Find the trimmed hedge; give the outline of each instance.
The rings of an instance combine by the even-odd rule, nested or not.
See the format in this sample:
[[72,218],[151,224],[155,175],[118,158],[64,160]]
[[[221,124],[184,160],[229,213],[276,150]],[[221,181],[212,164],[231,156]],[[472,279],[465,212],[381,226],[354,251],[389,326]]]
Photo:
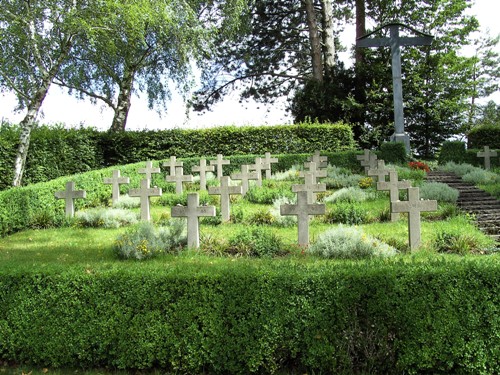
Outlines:
[[[107,168],[59,178],[48,182],[0,191],[0,237],[18,231],[29,228],[36,228],[63,224],[65,220],[64,215],[64,200],[55,200],[54,193],[59,190],[64,190],[67,181],[74,181],[76,190],[86,190],[87,194],[86,199],[75,199],[75,206],[77,210],[88,207],[105,206],[109,204],[111,193],[111,185],[103,185],[103,177],[111,177],[113,169],[118,167]],[[362,169],[355,156],[360,152],[350,151],[335,153],[321,153],[327,156],[330,163],[354,170]],[[118,166],[122,176],[130,177],[130,185],[120,185],[121,194],[126,194],[131,187],[140,187],[140,181],[144,176],[137,173],[138,169],[144,167],[144,162]],[[271,165],[274,172],[288,170],[291,166],[304,163],[310,154],[298,154],[296,155],[273,155],[279,158],[279,163]],[[256,155],[226,156],[232,163],[224,166],[224,174],[228,175],[235,171],[240,171],[242,164],[254,164]],[[172,184],[165,181],[164,173],[152,175],[152,186],[162,187],[164,191],[171,191]],[[199,164],[200,158],[179,159],[184,162],[184,173],[189,174],[193,165]],[[165,160],[154,162],[154,166],[162,166]]]
[[483,149],[484,146],[488,146],[492,149],[500,149],[500,124],[496,125],[484,125],[476,127],[471,130],[468,135],[468,147],[476,149]]
[[54,367],[141,369],[161,369],[178,373],[246,374],[251,373],[272,373],[280,369],[292,369],[298,373],[349,374],[363,373],[406,374],[429,373],[486,374],[500,373],[500,263],[496,259],[440,258],[429,262],[389,261],[347,263],[318,261],[314,263],[299,263],[291,261],[253,262],[245,260],[215,262],[211,265],[177,260],[173,263],[121,263],[96,269],[71,268],[2,270],[0,276],[0,360]]
[[[65,129],[60,126],[53,127],[39,126],[32,131],[30,147],[24,177],[24,184],[47,181],[62,176],[94,170],[109,166],[133,163],[149,160],[162,160],[174,155],[180,158],[199,156],[232,155],[261,154],[268,152],[275,154],[283,154],[312,153],[316,150],[331,152],[353,150],[355,146],[351,127],[343,124],[317,125],[299,125],[251,127],[223,127],[201,130],[132,131],[116,133],[100,132],[94,129]],[[0,131],[0,190],[8,187],[12,184],[13,167],[19,136],[19,128],[15,126],[1,126]]]
[[[448,141],[444,142],[439,154],[438,161],[439,164],[445,164],[450,161],[459,164],[467,163],[475,166],[484,167],[484,158],[480,158],[476,155],[479,151],[483,151],[483,148],[479,149],[466,149],[464,142],[458,141]],[[490,159],[491,165],[493,167],[500,167],[500,157],[495,157]],[[495,150],[495,148],[490,147],[490,150]]]

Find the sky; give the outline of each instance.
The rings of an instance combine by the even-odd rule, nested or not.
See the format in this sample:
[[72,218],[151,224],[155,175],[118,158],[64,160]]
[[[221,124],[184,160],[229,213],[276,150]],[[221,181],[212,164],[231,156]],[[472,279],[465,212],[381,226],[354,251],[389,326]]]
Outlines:
[[[168,103],[166,111],[160,116],[157,112],[147,109],[147,101],[143,98],[133,96],[127,124],[127,130],[187,128],[196,129],[226,125],[242,126],[247,125],[275,125],[288,124],[292,122],[291,116],[285,112],[285,98],[271,106],[253,102],[240,104],[236,92],[213,107],[212,111],[201,114],[195,113],[186,114],[186,108],[181,95],[174,94],[171,102]],[[79,100],[66,94],[61,88],[54,85],[50,89],[41,109],[41,114],[38,118],[39,122],[47,124],[56,123],[63,123],[70,127],[88,126],[106,130],[110,127],[113,116],[112,110],[101,104],[94,105],[88,100]],[[476,15],[480,23],[482,33],[489,31],[491,35],[500,35],[500,24],[497,19],[500,12],[500,0],[476,0],[469,13]],[[16,101],[13,94],[0,94],[0,121],[5,120],[15,123],[20,122],[24,116],[24,112],[15,113]],[[344,45],[349,46],[354,43],[354,33],[352,25],[340,36]],[[500,93],[497,93],[491,98],[500,103]],[[349,60],[349,53],[347,52],[339,58]],[[366,25],[373,28],[378,25]],[[467,50],[463,53],[472,53]]]

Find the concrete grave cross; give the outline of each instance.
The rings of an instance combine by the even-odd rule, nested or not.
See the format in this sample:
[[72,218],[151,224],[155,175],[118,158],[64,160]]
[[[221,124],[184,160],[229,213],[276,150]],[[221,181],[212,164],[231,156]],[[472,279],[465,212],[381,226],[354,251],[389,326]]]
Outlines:
[[377,181],[375,182],[384,182],[385,180],[385,176],[388,176],[391,171],[395,170],[390,168],[385,167],[385,161],[380,159],[378,160],[377,161],[377,167],[373,169],[369,169],[367,173],[368,176],[373,176],[377,177]]
[[220,181],[221,183],[219,187],[209,187],[209,194],[214,195],[220,195],[221,207],[221,211],[222,221],[226,222],[230,220],[230,195],[242,195],[242,186],[230,186],[230,180],[229,176],[222,176]]
[[145,179],[151,181],[152,181],[152,174],[160,173],[160,168],[154,167],[153,168],[152,161],[147,161],[146,163],[146,167],[144,168],[140,168],[138,171],[139,174],[145,174]]
[[234,180],[240,180],[243,182],[241,183],[242,189],[242,194],[243,196],[248,192],[249,188],[249,180],[257,180],[258,178],[257,173],[255,172],[250,172],[250,166],[245,164],[246,165],[241,165],[241,173],[235,173],[231,174],[231,179]]
[[395,201],[391,202],[391,212],[399,213],[408,212],[408,220],[409,242],[411,250],[417,249],[420,245],[421,241],[421,222],[420,213],[423,211],[433,211],[437,210],[437,200],[420,200],[419,195],[419,187],[410,187],[408,190],[408,201]]
[[209,172],[213,172],[215,171],[215,167],[210,165],[207,166],[206,161],[206,159],[200,159],[199,166],[193,166],[192,168],[192,172],[198,172],[200,176],[200,190],[207,190],[206,183],[206,173]]
[[327,162],[328,158],[325,156],[321,156],[319,150],[317,150],[313,155],[307,158],[307,161],[316,163],[316,165],[318,169],[322,169],[327,168],[328,164]]
[[199,197],[198,193],[188,193],[187,206],[173,206],[171,209],[171,217],[187,217],[187,235],[188,247],[193,248],[199,248],[199,217],[208,216],[216,216],[216,211],[214,206],[199,206]]
[[141,179],[141,188],[134,188],[129,190],[129,196],[134,197],[140,197],[140,213],[142,221],[151,221],[150,210],[150,196],[162,196],[162,189],[156,187],[150,188],[150,180],[146,179]]
[[[356,43],[356,47],[385,47],[390,46],[391,50],[393,89],[394,117],[395,131],[391,137],[391,141],[400,142],[404,142],[407,153],[410,153],[410,142],[408,134],[404,130],[403,94],[402,89],[401,58],[401,46],[427,46],[432,44],[433,36],[424,33],[416,30],[406,25],[399,23],[388,23],[376,29],[370,33],[357,39]],[[389,29],[390,37],[374,38],[368,38],[383,29]],[[418,35],[415,37],[404,37],[400,36],[400,29],[407,29]]]
[[120,174],[120,170],[113,170],[113,175],[111,178],[107,177],[104,178],[103,183],[106,184],[111,184],[112,186],[112,203],[115,203],[119,200],[120,194],[119,184],[127,184],[131,183],[129,177],[121,177]]
[[298,220],[298,243],[302,246],[307,246],[309,243],[309,215],[321,215],[325,214],[326,208],[325,204],[310,204],[307,200],[307,191],[301,191],[297,193],[297,204],[294,205],[290,204],[285,204],[280,206],[280,215],[296,215]]
[[491,168],[491,157],[495,157],[497,156],[497,152],[495,150],[491,150],[490,151],[489,146],[484,146],[484,147],[483,151],[481,151],[477,152],[477,157],[481,157],[484,158],[484,167],[487,171],[488,170]]
[[74,199],[86,198],[86,191],[82,190],[75,190],[75,182],[71,181],[68,181],[64,191],[59,191],[55,192],[55,197],[58,199],[65,199],[65,210],[66,216],[70,217],[74,216],[75,209],[74,204]]
[[[389,171],[389,182],[377,182],[377,190],[382,191],[390,191],[390,200],[391,202],[399,200],[399,190],[407,189],[411,187],[411,183],[408,181],[402,180],[404,181],[398,181],[398,176],[396,171]],[[400,215],[396,212],[391,212],[391,221],[393,222],[398,220]]]
[[375,169],[377,166],[377,156],[375,153],[371,152],[370,151],[368,158],[368,159],[361,160],[361,166],[365,167],[364,168],[365,174],[367,174],[370,169]]
[[183,172],[183,167],[176,167],[175,169],[175,173],[174,175],[166,176],[166,181],[169,182],[174,182],[176,185],[176,194],[182,194],[183,192],[183,182],[192,182],[193,180],[193,176],[191,175],[184,175]]
[[170,176],[174,176],[176,172],[176,167],[183,167],[183,163],[182,161],[178,161],[176,160],[176,156],[171,156],[169,161],[163,163],[163,165],[164,167],[169,168],[169,172]]
[[270,179],[271,177],[271,164],[278,163],[278,158],[272,158],[270,152],[266,152],[265,155],[265,156],[262,160],[262,161],[265,165],[269,165],[269,169],[266,169],[265,172],[266,179]]
[[362,167],[363,165],[363,167],[369,162],[371,151],[368,149],[364,149],[364,151],[363,155],[357,155],[356,158],[359,162],[360,161]]
[[317,183],[317,178],[327,177],[327,171],[325,170],[321,170],[317,168],[317,164],[314,162],[307,162],[303,164],[309,170],[307,171],[301,171],[299,174],[300,177],[305,177],[306,173],[311,173],[313,176],[313,183]]
[[253,164],[249,166],[250,170],[252,170],[256,172],[257,176],[257,186],[262,186],[262,171],[270,169],[270,164],[265,164],[265,163],[262,158],[256,156],[255,160],[255,164]]
[[305,180],[305,184],[292,185],[292,192],[297,193],[301,191],[307,191],[307,202],[310,204],[315,203],[316,199],[316,192],[326,192],[326,184],[322,183],[316,183],[313,173],[305,172],[304,175]]
[[210,165],[212,165],[216,167],[217,171],[217,178],[220,179],[223,175],[223,165],[228,165],[230,164],[230,160],[224,160],[222,154],[218,154],[216,160],[212,160],[210,161]]

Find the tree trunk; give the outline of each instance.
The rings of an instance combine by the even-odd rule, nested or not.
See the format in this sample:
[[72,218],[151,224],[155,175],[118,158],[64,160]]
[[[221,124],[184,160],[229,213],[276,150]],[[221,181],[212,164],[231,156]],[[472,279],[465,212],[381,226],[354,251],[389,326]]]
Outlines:
[[333,19],[333,13],[332,0],[323,0],[323,34],[324,52],[324,56],[325,72],[328,74],[332,70],[335,65],[335,47]]
[[113,120],[111,127],[109,130],[111,132],[117,132],[124,131],[126,127],[127,119],[131,104],[132,89],[133,87],[135,71],[130,68],[126,69],[124,73],[124,77],[120,85],[120,91],[118,97],[117,103]]
[[[366,34],[366,26],[365,28],[366,21],[365,4],[365,0],[356,0],[355,4],[356,10],[356,39],[360,38]],[[364,48],[355,48],[355,64],[357,65],[361,64],[364,60]]]
[[314,0],[304,0],[306,10],[308,30],[309,30],[309,39],[311,48],[311,52],[313,75],[313,79],[319,82],[323,82],[323,67],[321,45],[321,41],[319,35],[319,33],[313,1]]

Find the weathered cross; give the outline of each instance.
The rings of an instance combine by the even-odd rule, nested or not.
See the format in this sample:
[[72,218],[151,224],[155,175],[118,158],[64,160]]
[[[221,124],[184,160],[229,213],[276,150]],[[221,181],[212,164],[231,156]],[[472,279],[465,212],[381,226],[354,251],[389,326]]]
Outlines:
[[[427,46],[431,44],[433,40],[433,36],[416,30],[409,26],[399,23],[388,23],[376,29],[372,32],[357,39],[356,43],[356,47],[382,47],[391,46],[393,89],[394,113],[395,132],[391,137],[391,141],[400,142],[404,142],[407,153],[410,153],[410,142],[408,134],[404,130],[403,96],[402,91],[401,56],[401,46]],[[390,37],[376,38],[368,38],[372,35],[384,29],[390,29]],[[399,33],[401,28],[409,29],[419,36],[414,37],[401,37]]]
[[230,160],[224,160],[222,154],[218,154],[216,160],[212,160],[210,161],[210,165],[216,166],[217,172],[217,178],[220,179],[223,175],[223,165],[228,165],[230,164]]
[[297,193],[297,204],[293,205],[289,204],[280,205],[280,215],[296,215],[298,220],[298,244],[302,246],[307,246],[309,243],[309,215],[321,215],[325,214],[326,208],[325,204],[308,203],[307,191],[301,191]]
[[[382,191],[390,191],[390,200],[391,202],[399,200],[399,190],[407,189],[411,187],[411,183],[405,180],[401,181],[398,180],[398,176],[396,171],[389,171],[389,182],[377,182],[377,190]],[[391,221],[397,221],[400,215],[396,212],[391,212]]]
[[216,211],[214,206],[199,206],[199,197],[198,193],[188,193],[187,206],[173,206],[171,209],[171,217],[187,217],[187,235],[188,247],[193,248],[199,248],[199,217],[206,216],[216,216]]
[[250,166],[245,164],[241,166],[241,173],[235,173],[231,174],[231,179],[234,180],[240,180],[243,182],[241,183],[242,189],[242,194],[243,196],[248,192],[249,188],[249,180],[257,180],[258,178],[257,173],[255,172],[250,172]]
[[193,180],[193,176],[191,175],[184,175],[183,172],[183,167],[176,167],[175,169],[175,173],[174,175],[166,176],[166,181],[169,182],[174,182],[176,185],[176,194],[182,194],[183,192],[183,182],[192,182]]
[[399,213],[408,212],[408,222],[409,240],[410,250],[416,249],[420,246],[421,232],[420,213],[423,211],[433,211],[437,210],[437,200],[420,200],[419,195],[419,187],[410,187],[408,190],[408,201],[391,201],[391,212]]
[[316,183],[317,178],[327,177],[327,171],[325,170],[321,170],[317,168],[317,164],[314,162],[307,162],[303,164],[309,170],[307,171],[301,171],[299,174],[300,177],[305,177],[306,173],[311,173],[313,176],[313,183]]
[[377,167],[375,168],[369,169],[367,173],[368,176],[373,176],[377,177],[377,181],[375,182],[384,182],[385,180],[385,176],[389,175],[390,172],[395,170],[391,168],[387,168],[385,165],[385,161],[381,159],[380,159],[378,160],[377,161]]
[[140,197],[140,201],[141,209],[140,208],[141,216],[141,220],[146,221],[151,221],[150,210],[150,196],[162,196],[162,189],[156,187],[150,188],[150,180],[146,179],[141,179],[141,188],[134,188],[129,190],[129,196],[134,197]]
[[120,177],[120,170],[113,170],[113,175],[111,178],[107,177],[104,178],[103,183],[106,184],[111,184],[112,186],[112,204],[116,203],[119,199],[120,195],[120,190],[119,185],[122,184],[127,184],[131,183],[129,177]]
[[138,171],[138,173],[142,174],[146,174],[145,179],[151,181],[152,179],[152,174],[160,173],[160,168],[154,167],[152,165],[152,161],[147,161],[146,163],[146,167],[144,168],[140,168]]
[[270,165],[265,163],[262,158],[256,156],[255,160],[255,164],[249,165],[250,170],[252,170],[256,172],[257,176],[257,183],[256,181],[257,186],[262,186],[262,171],[265,170],[270,169]]
[[481,157],[484,158],[484,167],[487,171],[488,170],[491,168],[491,157],[495,157],[497,156],[497,152],[489,149],[489,146],[484,146],[484,147],[483,151],[481,151],[477,152],[477,157]]
[[318,169],[322,169],[327,168],[328,164],[327,162],[328,158],[325,156],[321,156],[319,150],[316,150],[314,154],[311,156],[307,158],[307,161],[316,163]]
[[193,166],[191,170],[193,172],[198,172],[200,176],[200,190],[207,190],[206,185],[206,173],[209,172],[214,172],[215,168],[214,166],[207,166],[206,161],[206,159],[200,159],[199,166]]
[[73,217],[75,209],[74,204],[74,199],[82,198],[86,198],[86,191],[82,190],[75,190],[75,182],[71,181],[66,182],[66,187],[64,191],[59,191],[55,192],[55,197],[58,199],[65,199],[65,212],[67,217]]
[[242,195],[242,186],[229,186],[230,180],[229,176],[222,176],[220,182],[221,182],[220,186],[216,187],[209,187],[209,194],[214,195],[220,195],[222,221],[226,222],[230,220],[230,195]]
[[278,163],[278,158],[272,158],[270,152],[266,152],[265,155],[265,156],[262,160],[262,161],[265,165],[269,165],[269,169],[266,169],[265,171],[266,179],[272,178],[271,177],[271,164]]
[[307,172],[304,173],[305,183],[303,184],[298,184],[292,185],[292,192],[297,193],[301,191],[307,191],[307,202],[310,204],[315,203],[316,199],[316,195],[315,192],[326,192],[326,184],[322,183],[317,183],[313,173]]
[[163,165],[164,167],[169,168],[170,171],[169,172],[171,176],[174,176],[176,172],[176,170],[175,172],[176,167],[181,167],[183,166],[183,162],[182,161],[178,161],[176,160],[176,156],[171,156],[169,161],[168,162],[164,162]]

